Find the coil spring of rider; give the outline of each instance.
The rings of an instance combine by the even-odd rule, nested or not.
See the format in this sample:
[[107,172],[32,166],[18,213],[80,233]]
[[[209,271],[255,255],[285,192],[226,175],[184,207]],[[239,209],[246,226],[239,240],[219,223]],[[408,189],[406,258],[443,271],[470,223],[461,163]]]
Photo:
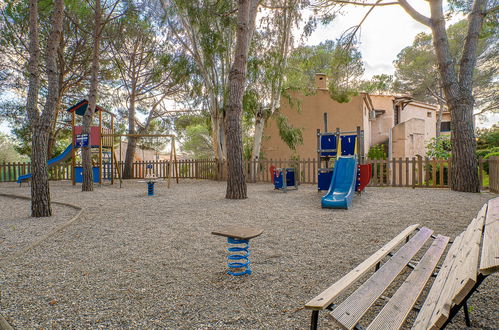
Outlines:
[[147,183],[148,187],[148,194],[149,196],[153,196],[154,194],[154,183],[156,183],[151,181]]
[[[232,246],[227,249],[231,254],[228,255],[228,265],[229,269],[228,274],[235,276],[239,276],[247,274],[250,275],[251,273],[249,257],[250,253],[249,248],[249,240],[238,239],[229,237],[227,240],[229,244],[238,245],[243,245],[241,246]],[[236,269],[240,269],[240,271],[232,271]]]

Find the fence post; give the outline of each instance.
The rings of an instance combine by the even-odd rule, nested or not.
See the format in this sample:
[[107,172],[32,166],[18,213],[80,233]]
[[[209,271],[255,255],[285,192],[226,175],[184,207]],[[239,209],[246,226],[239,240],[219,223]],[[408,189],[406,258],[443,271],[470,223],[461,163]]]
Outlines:
[[499,193],[499,156],[492,156],[488,158],[489,166],[489,187],[490,191],[495,193]]
[[414,157],[412,157],[412,188],[414,189],[416,186],[416,158]]
[[[480,190],[484,189],[483,188],[483,161],[484,161],[482,157],[480,157],[478,161],[479,161],[479,174]],[[490,166],[489,168],[489,174],[490,172]]]

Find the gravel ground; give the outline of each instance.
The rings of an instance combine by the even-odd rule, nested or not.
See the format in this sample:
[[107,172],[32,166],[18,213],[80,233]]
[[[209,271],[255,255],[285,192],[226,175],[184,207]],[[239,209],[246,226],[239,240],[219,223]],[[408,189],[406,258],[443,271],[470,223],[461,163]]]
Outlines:
[[30,216],[30,200],[0,196],[0,261],[4,260],[12,256],[36,241],[53,230],[76,214],[75,210],[66,206],[53,205],[53,212],[54,216],[41,220]]
[[[0,312],[15,328],[94,328],[101,327],[124,328],[166,328],[303,329],[309,326],[310,313],[302,309],[303,304],[348,272],[410,224],[417,223],[453,237],[464,229],[486,201],[497,195],[456,193],[443,189],[371,188],[361,197],[355,197],[352,210],[328,210],[320,208],[320,196],[312,185],[302,185],[298,191],[283,193],[273,191],[269,184],[249,184],[249,200],[224,200],[225,184],[207,181],[185,181],[169,190],[164,183],[157,184],[157,196],[147,198],[145,183],[129,182],[120,190],[117,185],[98,188],[92,193],[83,193],[66,182],[52,183],[52,199],[85,207],[82,219],[23,256],[3,265],[0,274],[1,295]],[[252,240],[252,275],[248,277],[233,277],[226,274],[225,239],[209,234],[218,226],[238,223],[264,228],[263,235]],[[498,276],[491,276],[482,284],[481,289],[471,300],[473,327],[498,327]],[[0,186],[0,191],[29,195],[28,189],[6,184]],[[334,328],[333,323],[323,312],[320,319],[321,327]],[[15,212],[9,204],[0,209],[0,218]],[[463,328],[462,315],[458,315],[452,328]]]

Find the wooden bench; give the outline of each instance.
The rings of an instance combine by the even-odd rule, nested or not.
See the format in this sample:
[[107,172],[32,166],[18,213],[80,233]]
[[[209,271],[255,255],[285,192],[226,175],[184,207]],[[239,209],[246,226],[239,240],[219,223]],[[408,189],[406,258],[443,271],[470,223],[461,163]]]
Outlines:
[[[417,224],[410,226],[346,275],[306,304],[305,309],[312,310],[311,329],[317,329],[318,319],[320,310],[328,310],[333,319],[343,328],[364,328],[358,323],[380,297],[388,300],[366,329],[399,329],[405,322],[409,314],[424,291],[425,286],[432,275],[436,277],[416,318],[412,325],[413,329],[433,329],[444,328],[463,307],[467,325],[470,326],[467,304],[468,299],[486,277],[499,269],[499,198],[495,198],[486,203],[464,232],[457,236],[453,242],[449,242],[449,237],[438,235],[434,236],[432,230],[425,227],[419,228]],[[382,296],[387,288],[393,283],[406,266],[413,269],[396,291],[390,298]],[[372,268],[375,272],[351,294],[337,305],[333,302]],[[430,238],[434,240],[418,262],[412,260],[415,256]],[[434,272],[449,243],[450,247],[437,275]],[[387,256],[391,257],[381,267],[381,260]],[[395,253],[390,252],[403,243]]]

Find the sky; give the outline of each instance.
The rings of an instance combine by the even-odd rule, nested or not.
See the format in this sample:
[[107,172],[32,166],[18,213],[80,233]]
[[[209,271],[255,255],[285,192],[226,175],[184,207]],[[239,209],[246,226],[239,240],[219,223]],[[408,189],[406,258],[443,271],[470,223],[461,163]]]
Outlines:
[[[365,70],[363,78],[368,79],[377,74],[394,74],[395,69],[392,62],[397,59],[397,54],[404,48],[411,45],[416,35],[422,32],[431,33],[431,29],[411,18],[399,5],[376,7],[365,20],[359,31],[359,46],[363,59]],[[319,26],[306,42],[309,45],[315,45],[326,40],[334,40],[340,37],[344,31],[360,22],[370,7],[348,5],[344,7],[343,14],[334,19],[328,26]],[[476,123],[478,127],[490,127],[495,123],[499,123],[499,114],[489,114],[478,119]],[[429,16],[429,7],[426,1],[410,1],[411,5],[424,15]],[[455,17],[451,22],[457,21],[461,17]]]
[[[361,51],[365,67],[364,78],[367,79],[377,74],[394,74],[393,62],[396,58],[397,54],[405,47],[411,45],[416,35],[421,32],[431,33],[430,29],[414,20],[398,5],[393,5],[374,8],[362,25],[359,31],[360,51]],[[339,16],[330,24],[326,26],[320,26],[311,36],[308,40],[307,44],[314,45],[328,39],[334,40],[341,36],[344,31],[360,22],[370,7],[348,5],[342,10],[343,15]],[[412,1],[412,5],[422,13],[427,15],[428,7],[426,1]]]

